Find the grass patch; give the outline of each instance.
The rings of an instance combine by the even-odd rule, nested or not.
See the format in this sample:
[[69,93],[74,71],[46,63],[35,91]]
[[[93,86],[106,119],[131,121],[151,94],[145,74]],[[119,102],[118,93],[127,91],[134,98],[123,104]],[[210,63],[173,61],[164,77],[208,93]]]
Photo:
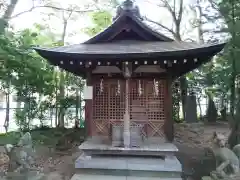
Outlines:
[[[83,128],[77,129],[56,128],[46,128],[42,129],[38,128],[40,129],[35,129],[30,131],[34,145],[42,145],[54,147],[55,146],[62,146],[76,142],[82,142],[84,139],[84,134],[85,130]],[[16,144],[21,136],[21,132],[11,132],[4,134],[0,134],[0,146],[7,144]]]
[[0,146],[7,144],[16,144],[19,139],[21,136],[22,135],[18,132],[10,132],[8,133],[0,134]]

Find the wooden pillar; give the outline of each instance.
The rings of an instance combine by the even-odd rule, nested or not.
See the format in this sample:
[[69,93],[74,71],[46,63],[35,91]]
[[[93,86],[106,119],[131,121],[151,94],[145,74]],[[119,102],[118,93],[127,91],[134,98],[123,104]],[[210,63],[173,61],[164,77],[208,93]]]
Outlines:
[[[88,99],[86,100],[85,101],[85,125],[86,137],[91,137],[92,135],[92,112],[93,114],[92,109],[93,101],[92,99]],[[86,85],[88,86],[92,86],[93,85],[92,81],[92,77],[90,71],[87,75],[86,81]]]
[[124,137],[123,136],[124,142],[124,147],[126,148],[130,147],[130,120],[129,105],[129,80],[127,77],[125,81],[126,83],[125,98],[125,107],[124,122],[124,131],[123,135]]
[[130,147],[130,120],[129,103],[129,80],[131,76],[131,65],[128,64],[127,66],[125,63],[124,74],[126,84],[125,95],[125,106],[124,123],[124,130],[123,134],[124,146],[126,148]]
[[166,79],[165,94],[165,100],[164,98],[165,106],[165,115],[164,130],[166,138],[166,139],[168,142],[172,142],[174,139],[174,123],[172,115],[172,111],[173,107],[172,102],[172,88],[171,90],[172,79],[173,78],[169,77]]

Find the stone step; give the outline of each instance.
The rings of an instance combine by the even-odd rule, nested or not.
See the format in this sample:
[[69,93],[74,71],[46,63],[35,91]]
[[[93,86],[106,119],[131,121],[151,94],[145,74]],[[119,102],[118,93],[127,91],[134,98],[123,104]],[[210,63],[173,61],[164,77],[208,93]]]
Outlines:
[[78,169],[99,169],[114,170],[137,171],[162,172],[166,172],[181,173],[182,171],[182,167],[180,163],[176,157],[174,156],[166,156],[164,159],[159,157],[148,157],[142,158],[144,157],[124,156],[87,156],[83,154],[75,161],[75,168]]
[[129,176],[122,176],[106,175],[100,175],[84,174],[76,174],[70,179],[73,180],[182,180],[182,178],[167,178],[161,177],[163,178],[155,177],[145,177]]
[[88,141],[84,141],[79,147],[79,149],[87,154],[92,155],[130,155],[135,156],[133,155],[142,156],[159,156],[174,155],[177,151],[178,153],[178,149],[174,144],[170,143],[163,143],[159,144],[153,143],[145,143],[140,147],[133,147],[129,148],[121,147],[113,147],[113,146],[102,143],[100,141],[96,142]]
[[76,173],[81,174],[98,175],[115,176],[124,176],[133,177],[131,176],[138,177],[147,177],[164,178],[180,178],[182,177],[182,173],[172,172],[166,172],[148,171],[141,171],[125,170],[121,170],[103,169],[78,169],[77,168]]

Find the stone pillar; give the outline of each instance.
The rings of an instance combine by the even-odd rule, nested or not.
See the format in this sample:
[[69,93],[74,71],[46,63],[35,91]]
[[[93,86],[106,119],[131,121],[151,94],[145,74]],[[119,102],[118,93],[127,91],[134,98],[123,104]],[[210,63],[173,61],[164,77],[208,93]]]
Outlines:
[[189,123],[194,123],[198,121],[197,118],[197,111],[196,96],[194,95],[189,95],[187,96],[186,107],[187,107],[186,110],[186,122]]

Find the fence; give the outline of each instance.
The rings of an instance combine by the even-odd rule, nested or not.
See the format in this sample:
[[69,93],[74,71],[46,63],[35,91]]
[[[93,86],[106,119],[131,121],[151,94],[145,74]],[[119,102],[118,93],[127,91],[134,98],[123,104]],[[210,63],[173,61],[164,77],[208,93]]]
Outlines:
[[[49,109],[44,116],[45,118],[41,120],[43,122],[41,123],[39,119],[33,119],[31,123],[32,126],[38,126],[42,124],[43,124],[50,127],[55,127],[55,118],[56,118],[53,112],[55,112],[55,109]],[[75,124],[76,110],[74,106],[73,108],[69,108],[66,110],[65,121],[65,127],[69,128],[74,126]],[[10,114],[9,127],[9,131],[13,131],[18,129],[17,123],[16,122],[15,113],[17,108],[14,107],[16,107],[16,103],[11,103],[12,107],[11,109],[10,107]],[[0,133],[4,133],[5,132],[4,123],[6,115],[6,107],[2,102],[0,105],[0,118],[1,116],[0,123]],[[197,114],[200,115],[206,115],[206,111],[207,109],[208,103],[206,98],[202,98],[200,102],[200,107],[198,103],[197,108]],[[81,110],[81,111],[78,118],[80,122],[82,125],[85,118],[84,117],[84,105],[82,105]],[[216,106],[219,111],[221,109],[220,105],[218,101],[216,101]],[[200,108],[201,106],[201,110],[200,112]],[[180,113],[182,112],[180,109]],[[182,117],[181,114],[180,117]]]
[[[44,126],[55,127],[55,122],[56,116],[51,112],[55,112],[55,109],[50,109],[44,114],[44,118],[40,120],[38,119],[32,119],[30,125],[31,123],[31,127],[34,127],[39,126],[43,124]],[[74,126],[75,125],[76,113],[76,109],[74,108],[69,108],[64,112],[66,112],[65,117],[65,126],[66,128],[70,128]],[[9,113],[9,131],[14,131],[18,129],[17,123],[15,115],[17,108],[10,108]],[[0,133],[5,133],[4,122],[5,122],[6,114],[6,108],[1,107],[0,110],[0,118],[1,116],[0,123]],[[81,126],[83,125],[84,117],[84,107],[79,108],[83,111],[79,112],[79,116],[78,119]]]

